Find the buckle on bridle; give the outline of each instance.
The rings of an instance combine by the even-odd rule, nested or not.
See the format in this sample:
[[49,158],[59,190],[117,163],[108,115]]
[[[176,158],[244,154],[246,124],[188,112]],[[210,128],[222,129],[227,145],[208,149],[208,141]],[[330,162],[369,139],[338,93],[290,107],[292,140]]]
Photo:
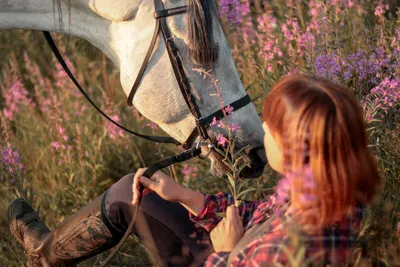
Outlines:
[[208,147],[208,151],[204,157],[201,153],[198,157],[201,159],[207,159],[211,153],[213,148],[215,147],[215,144],[211,143],[202,143],[202,141],[206,141],[207,140],[203,137],[200,137],[196,144],[196,149],[198,149],[203,146],[207,146]]

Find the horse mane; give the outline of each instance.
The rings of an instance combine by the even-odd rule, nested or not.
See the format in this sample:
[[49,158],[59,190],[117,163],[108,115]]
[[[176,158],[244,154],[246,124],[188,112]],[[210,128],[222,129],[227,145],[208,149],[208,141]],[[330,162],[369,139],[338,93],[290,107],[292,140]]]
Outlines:
[[220,19],[217,6],[215,0],[189,0],[188,19],[188,44],[191,55],[196,64],[206,66],[210,66],[218,57],[219,47],[213,37],[213,21],[220,23]]

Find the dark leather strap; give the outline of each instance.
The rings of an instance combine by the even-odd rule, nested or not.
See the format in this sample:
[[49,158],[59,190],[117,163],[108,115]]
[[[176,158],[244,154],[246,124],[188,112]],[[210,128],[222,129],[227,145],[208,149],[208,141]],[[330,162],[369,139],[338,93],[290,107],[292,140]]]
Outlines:
[[141,67],[134,83],[128,97],[127,102],[128,105],[131,106],[133,105],[133,99],[137,91],[139,86],[142,79],[148,63],[150,59],[156,43],[160,27],[160,22],[156,19],[156,24],[153,36],[148,50]]
[[131,134],[150,141],[162,143],[170,143],[179,145],[181,143],[171,137],[155,136],[150,136],[141,134],[128,129],[116,122],[112,119],[99,108],[90,98],[86,93],[74,76],[67,65],[59,51],[53,39],[48,31],[42,31],[51,49],[59,62],[68,75],[71,80],[93,107],[102,115],[108,120],[118,127]]
[[[191,91],[189,81],[185,73],[181,59],[176,46],[170,33],[165,17],[159,18],[160,22],[161,29],[165,43],[167,47],[168,54],[171,61],[174,72],[177,79],[180,90],[192,114],[198,122],[202,118],[200,110],[197,104],[194,96]],[[197,123],[196,126],[200,136],[206,140],[209,139],[209,135],[205,126]]]
[[185,13],[188,11],[188,6],[181,6],[183,7],[179,7],[163,10],[156,10],[154,13],[154,18],[157,19],[162,17],[166,17],[180,14]]
[[[228,106],[232,107],[234,112],[235,111],[236,111],[247,105],[252,102],[251,101],[250,96],[246,94],[245,96],[234,102],[215,112],[211,114],[205,118],[203,118],[197,121],[197,123],[200,123],[204,125],[204,127],[208,128],[212,122],[214,118],[215,117],[217,121],[218,121],[231,114],[227,114],[225,110],[226,110]],[[196,127],[189,136],[182,146],[185,150],[186,149],[190,148],[192,144],[196,139],[199,135],[199,132],[197,131],[197,127]]]
[[219,110],[200,120],[201,121],[198,122],[203,124],[207,127],[209,127],[215,117],[217,121],[221,120],[222,119],[228,115],[226,111],[227,107],[229,106],[233,108],[233,111],[236,111],[247,105],[251,103],[251,99],[250,99],[249,95],[246,94],[246,95],[238,100],[237,100],[230,104],[225,106],[224,108]]

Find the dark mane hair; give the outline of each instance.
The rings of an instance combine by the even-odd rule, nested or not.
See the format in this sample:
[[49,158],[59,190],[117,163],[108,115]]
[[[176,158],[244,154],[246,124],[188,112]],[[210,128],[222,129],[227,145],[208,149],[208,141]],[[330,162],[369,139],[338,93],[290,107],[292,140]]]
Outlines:
[[210,66],[218,57],[219,48],[213,37],[213,22],[220,23],[220,19],[217,6],[215,0],[189,0],[188,21],[188,35],[189,37],[188,44],[191,55],[196,64]]

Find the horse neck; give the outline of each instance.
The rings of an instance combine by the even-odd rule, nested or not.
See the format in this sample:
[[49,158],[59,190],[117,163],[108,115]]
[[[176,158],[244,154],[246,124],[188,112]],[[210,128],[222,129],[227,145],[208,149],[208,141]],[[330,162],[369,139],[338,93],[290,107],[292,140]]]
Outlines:
[[[125,93],[128,94],[140,68],[144,55],[148,48],[153,32],[155,23],[152,13],[154,9],[153,0],[136,0],[128,1],[124,0],[102,1],[76,0],[72,2],[60,0],[15,0],[11,1],[0,1],[0,30],[22,29],[29,30],[49,31],[83,38],[102,51],[117,67],[121,73],[121,83]],[[189,126],[187,130],[176,129],[176,123],[182,124],[182,118],[189,114],[188,110],[181,111],[184,104],[178,92],[174,75],[165,50],[164,45],[161,41],[153,56],[158,63],[150,62],[138,94],[142,100],[135,99],[134,104],[143,115],[159,125],[169,134],[182,142],[189,133]],[[166,106],[166,110],[159,113],[155,109],[161,109],[153,104],[163,102],[167,100],[170,104]],[[168,5],[178,6],[181,1],[172,1]],[[154,78],[163,77],[161,81]],[[155,97],[162,95],[162,99]],[[173,116],[174,122],[170,121]]]
[[120,63],[118,52],[110,44],[111,35],[109,29],[110,25],[114,22],[98,15],[92,11],[89,5],[90,1],[84,0],[74,1],[74,4],[86,4],[86,6],[81,6],[69,5],[70,1],[56,0],[14,0],[12,1],[0,1],[0,30],[20,29],[56,32],[63,34],[79,37],[85,39],[98,48],[111,60],[119,67]]

